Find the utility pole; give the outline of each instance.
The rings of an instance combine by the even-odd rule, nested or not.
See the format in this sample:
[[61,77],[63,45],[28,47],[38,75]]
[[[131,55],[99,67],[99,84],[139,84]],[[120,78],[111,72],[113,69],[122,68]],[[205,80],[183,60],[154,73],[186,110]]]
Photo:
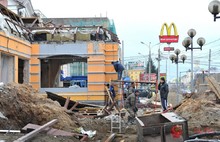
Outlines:
[[124,67],[124,41],[122,39],[122,53],[121,51],[122,64]]
[[209,49],[209,64],[208,71],[208,75],[210,75],[210,71],[211,63],[211,49]]
[[179,71],[179,64],[178,66],[179,63],[176,64],[177,66],[176,70],[177,68],[176,72],[177,70],[177,75],[176,73],[177,77],[176,83],[177,87],[177,100],[176,100],[178,105],[179,101],[179,75],[178,77]]
[[151,79],[151,46],[150,48],[151,41],[149,44],[149,77],[148,78],[150,83]]
[[[150,83],[151,79],[151,47],[150,46],[151,42],[149,42],[149,45],[148,45],[143,42],[140,43],[143,44],[149,48],[149,59],[148,60],[149,64],[147,65],[149,65],[148,74],[148,80]],[[146,69],[146,71],[147,71],[147,70]]]
[[160,65],[161,57],[160,52],[160,48],[159,46],[158,53],[158,85],[160,81]]
[[193,73],[194,75],[193,66],[194,62],[193,57],[193,37],[191,37],[191,93],[195,92],[194,91],[194,82],[193,77],[194,79]]

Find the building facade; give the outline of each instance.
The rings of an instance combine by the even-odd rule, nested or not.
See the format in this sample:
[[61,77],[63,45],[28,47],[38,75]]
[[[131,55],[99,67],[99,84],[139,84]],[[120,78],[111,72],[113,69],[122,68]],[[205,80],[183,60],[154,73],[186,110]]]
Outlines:
[[140,81],[140,76],[144,71],[144,69],[133,69],[131,70],[127,70],[127,73],[131,80],[132,81]]
[[[0,77],[0,81],[6,83],[14,82],[19,83],[29,83],[42,94],[48,91],[61,95],[65,97],[69,96],[72,100],[85,101],[103,101],[105,97],[105,84],[113,80],[117,80],[117,75],[111,63],[113,61],[119,60],[120,42],[117,37],[114,22],[105,17],[95,18],[63,18],[43,19],[30,12],[33,12],[30,6],[31,3],[25,3],[27,7],[25,8],[26,12],[25,14],[17,13],[13,12],[7,8],[7,4],[3,3],[4,5],[0,4],[0,14],[2,18],[0,18],[0,61],[1,59],[0,66],[1,70]],[[22,1],[14,1],[7,3],[17,7],[22,6]],[[65,73],[65,77],[61,76]],[[68,85],[65,83],[71,83]]]

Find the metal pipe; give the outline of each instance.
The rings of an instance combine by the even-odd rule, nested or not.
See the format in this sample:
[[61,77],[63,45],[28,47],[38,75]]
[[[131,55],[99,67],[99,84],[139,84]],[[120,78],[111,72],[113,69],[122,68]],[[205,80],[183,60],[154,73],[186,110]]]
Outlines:
[[158,54],[158,85],[160,81],[160,63],[161,59],[160,54],[160,47],[159,45]]
[[194,92],[194,89],[193,84],[194,86],[193,79],[193,38],[191,38],[191,93]]
[[211,63],[211,49],[209,49],[209,64],[208,71],[208,75],[210,75],[210,71]]
[[[176,64],[177,64],[177,78],[176,82],[177,88],[177,99],[176,97],[177,101],[176,99],[178,105],[179,101],[179,79],[178,72],[179,68],[178,70],[178,63],[179,65],[178,61],[178,59]],[[178,58],[178,54],[177,57]]]

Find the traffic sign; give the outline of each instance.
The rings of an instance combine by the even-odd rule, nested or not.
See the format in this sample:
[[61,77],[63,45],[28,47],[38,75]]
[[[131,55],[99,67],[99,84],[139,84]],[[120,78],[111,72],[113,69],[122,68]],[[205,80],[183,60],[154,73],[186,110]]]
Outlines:
[[164,51],[174,51],[174,47],[164,47]]

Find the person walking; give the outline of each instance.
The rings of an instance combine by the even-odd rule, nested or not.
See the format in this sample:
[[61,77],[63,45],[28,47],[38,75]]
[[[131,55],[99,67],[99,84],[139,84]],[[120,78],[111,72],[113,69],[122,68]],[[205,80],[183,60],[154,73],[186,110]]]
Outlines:
[[159,91],[160,89],[160,94],[161,102],[163,110],[163,112],[166,112],[167,110],[167,100],[169,92],[169,87],[167,83],[166,82],[165,78],[163,77],[161,77],[160,82],[158,88]]

